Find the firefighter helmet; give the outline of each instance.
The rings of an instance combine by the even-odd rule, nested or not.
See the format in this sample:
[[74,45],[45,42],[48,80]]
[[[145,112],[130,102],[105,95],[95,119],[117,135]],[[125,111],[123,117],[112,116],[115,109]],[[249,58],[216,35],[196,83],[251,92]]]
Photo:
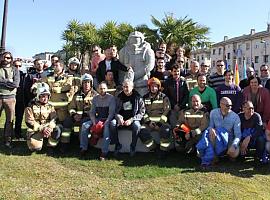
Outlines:
[[86,73],[85,74],[81,76],[81,81],[83,82],[84,81],[88,81],[93,82],[93,79],[91,75]]
[[159,90],[161,87],[161,83],[159,79],[154,77],[153,76],[150,80],[149,78],[147,85],[148,83],[148,87],[151,87],[152,84],[154,84],[158,85]]
[[75,64],[79,66],[80,64],[80,62],[78,58],[74,57],[70,58],[68,61],[68,65],[73,64]]
[[41,82],[43,83],[39,83],[37,84],[36,93],[37,98],[39,98],[40,95],[47,94],[50,96],[51,95],[49,85],[47,83]]

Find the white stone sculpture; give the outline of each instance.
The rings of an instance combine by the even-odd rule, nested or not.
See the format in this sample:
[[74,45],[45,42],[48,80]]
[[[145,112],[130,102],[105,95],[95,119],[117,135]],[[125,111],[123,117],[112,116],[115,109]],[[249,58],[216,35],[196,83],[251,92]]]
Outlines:
[[120,81],[122,81],[126,78],[133,80],[134,84],[134,88],[142,95],[146,94],[148,90],[147,89],[147,82],[150,76],[150,71],[154,68],[155,62],[155,56],[154,52],[151,48],[150,44],[148,42],[144,41],[145,37],[144,36],[141,32],[135,31],[129,34],[129,36],[125,46],[119,51],[119,58],[120,62],[127,66],[132,68],[132,70],[130,70],[124,74],[120,75]]

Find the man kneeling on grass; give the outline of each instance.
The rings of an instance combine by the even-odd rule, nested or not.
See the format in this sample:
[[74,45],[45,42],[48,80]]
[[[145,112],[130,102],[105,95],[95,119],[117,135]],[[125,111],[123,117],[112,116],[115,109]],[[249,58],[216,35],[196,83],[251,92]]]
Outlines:
[[231,110],[232,104],[231,100],[227,97],[223,97],[220,101],[220,108],[217,108],[211,111],[210,116],[210,121],[208,129],[204,133],[201,139],[196,146],[200,156],[202,160],[202,165],[209,165],[213,164],[214,159],[224,155],[226,153],[232,161],[239,155],[240,150],[239,145],[241,137],[241,125],[239,116]]
[[178,146],[176,146],[177,151],[182,152],[184,152],[188,154],[192,154],[196,152],[195,144],[196,145],[197,144],[201,137],[202,133],[206,130],[209,125],[209,113],[207,112],[207,108],[202,105],[200,96],[196,94],[194,94],[191,98],[191,108],[189,109],[184,109],[180,112],[179,119],[177,127],[173,129],[174,136],[176,141],[178,144]]
[[28,148],[32,151],[38,151],[42,149],[43,143],[43,138],[47,138],[48,140],[47,146],[51,147],[55,147],[59,140],[61,134],[61,130],[56,124],[56,120],[57,116],[54,108],[51,104],[47,103],[50,96],[49,86],[45,83],[39,83],[37,89],[37,94],[36,98],[31,101],[29,106],[25,110],[25,121],[28,128],[27,131],[27,142]]
[[256,152],[255,161],[259,161],[259,163],[263,163],[262,164],[267,162],[267,160],[264,154],[266,141],[264,137],[263,127],[263,123],[260,114],[256,112],[254,112],[254,107],[252,102],[250,101],[245,101],[243,104],[243,112],[239,114],[239,115],[241,122],[242,139],[240,147],[241,156],[245,156],[250,148],[255,148]]

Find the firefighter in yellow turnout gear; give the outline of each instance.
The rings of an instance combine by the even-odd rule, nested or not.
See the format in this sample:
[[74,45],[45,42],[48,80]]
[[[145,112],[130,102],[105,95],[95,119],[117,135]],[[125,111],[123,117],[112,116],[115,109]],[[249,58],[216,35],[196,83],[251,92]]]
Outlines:
[[[64,120],[69,116],[68,107],[69,102],[72,100],[74,93],[74,82],[73,78],[64,73],[64,67],[62,63],[61,62],[58,62],[54,63],[54,74],[43,79],[41,80],[45,82],[50,86],[51,96],[50,103],[54,106],[60,123],[63,124]],[[70,137],[70,132],[64,129],[61,136],[61,143],[69,143]]]
[[192,108],[180,111],[178,124],[177,125],[173,132],[177,143],[180,145],[176,146],[176,150],[184,152],[189,153],[195,153],[195,146],[201,137],[202,132],[208,127],[209,123],[209,113],[208,113],[206,108],[202,105],[200,97],[201,96],[194,94],[191,99],[192,100],[191,104]]
[[168,147],[170,146],[170,126],[167,122],[167,116],[171,108],[169,100],[167,96],[160,91],[161,87],[161,83],[160,83],[159,79],[153,77],[153,78],[149,79],[148,82],[149,93],[148,93],[143,97],[146,109],[146,113],[144,116],[144,122],[141,130],[140,137],[144,144],[150,149],[154,149],[156,145],[151,135],[150,131],[155,131],[159,132],[160,136],[160,150],[164,152],[168,151]]
[[80,61],[75,57],[73,57],[68,60],[68,69],[67,73],[70,80],[71,78],[73,81],[73,83],[71,93],[72,93],[71,96],[78,92],[81,86],[81,78]]
[[71,133],[73,127],[73,131],[75,134],[79,134],[81,125],[85,122],[90,120],[89,113],[90,110],[92,105],[92,98],[98,94],[93,88],[93,79],[91,75],[89,74],[84,74],[81,78],[82,87],[80,91],[79,91],[74,95],[72,100],[68,107],[69,107],[69,117],[66,118],[63,124],[64,130],[67,132]]
[[25,110],[25,121],[28,128],[27,131],[27,142],[28,148],[32,151],[38,151],[42,149],[43,143],[43,138],[48,138],[48,142],[47,145],[54,148],[57,144],[60,137],[61,132],[60,128],[56,125],[56,121],[57,117],[56,112],[54,108],[48,101],[50,95],[49,86],[45,83],[38,83],[36,93],[37,93],[36,98],[31,101],[29,105]]

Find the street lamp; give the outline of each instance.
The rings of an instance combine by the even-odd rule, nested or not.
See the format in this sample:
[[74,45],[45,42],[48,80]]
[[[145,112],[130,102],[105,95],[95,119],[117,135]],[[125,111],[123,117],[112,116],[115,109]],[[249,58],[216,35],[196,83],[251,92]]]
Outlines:
[[7,20],[8,6],[8,0],[5,0],[4,3],[3,21],[2,24],[2,33],[1,40],[0,53],[3,53],[5,50],[6,33]]
[[265,40],[261,39],[261,43],[264,43],[264,62],[266,65],[266,46],[267,44]]

